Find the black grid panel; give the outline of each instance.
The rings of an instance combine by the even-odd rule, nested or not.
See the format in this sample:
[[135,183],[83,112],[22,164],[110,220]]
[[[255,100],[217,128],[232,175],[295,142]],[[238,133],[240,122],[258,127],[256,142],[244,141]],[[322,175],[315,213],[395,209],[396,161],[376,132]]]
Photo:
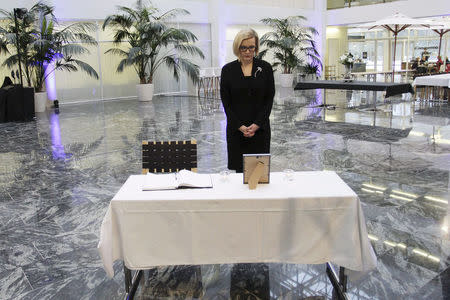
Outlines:
[[176,172],[182,169],[196,171],[197,165],[197,144],[195,140],[191,140],[187,141],[160,141],[156,142],[152,141],[144,141],[142,144],[142,160],[143,172],[144,174],[150,172],[154,173],[167,172]]

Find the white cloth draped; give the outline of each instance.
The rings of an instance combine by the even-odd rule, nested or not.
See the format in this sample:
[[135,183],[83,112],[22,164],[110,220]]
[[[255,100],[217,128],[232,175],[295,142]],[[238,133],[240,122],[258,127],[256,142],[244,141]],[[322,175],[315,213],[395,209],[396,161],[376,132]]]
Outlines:
[[415,78],[414,82],[413,83],[414,86],[435,86],[450,87],[450,74],[441,74],[439,75],[423,76]]
[[121,259],[129,269],[145,269],[163,265],[275,262],[306,264],[324,263],[329,261],[355,271],[367,271],[376,267],[376,257],[368,239],[364,217],[358,197],[339,177],[335,172],[325,171],[321,172],[296,172],[292,174],[292,180],[288,180],[283,173],[271,173],[270,184],[260,184],[255,191],[242,183],[242,174],[231,174],[226,177],[212,173],[213,189],[182,189],[166,191],[142,191],[143,175],[131,175],[112,200],[102,223],[100,241],[98,247],[107,275],[114,276],[113,261]]

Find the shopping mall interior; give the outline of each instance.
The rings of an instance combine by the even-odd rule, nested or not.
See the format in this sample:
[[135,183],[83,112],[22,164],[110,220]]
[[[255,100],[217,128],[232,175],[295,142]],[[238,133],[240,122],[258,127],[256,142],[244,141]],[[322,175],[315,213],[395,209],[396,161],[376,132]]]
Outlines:
[[[53,30],[29,33],[34,45],[47,45],[41,41],[51,35],[62,40],[51,59],[46,62],[40,91],[36,86],[38,63],[25,63],[28,53],[16,51],[20,35],[13,21],[24,25],[37,0],[0,1],[0,79],[11,78],[13,88],[1,87],[0,97],[0,299],[322,299],[450,299],[450,110],[449,106],[450,34],[450,1],[435,0],[356,0],[184,0],[122,1],[53,0],[45,1],[54,16],[33,20]],[[283,68],[274,66],[275,93],[270,118],[270,183],[256,185],[263,198],[255,205],[241,175],[227,168],[227,116],[221,100],[221,67],[237,59],[233,51],[233,42],[240,29],[253,28],[261,39],[275,29],[262,19],[280,19],[303,15],[297,26],[314,29],[310,39],[320,63],[301,53],[291,84],[282,83]],[[207,216],[196,201],[183,212],[171,204],[158,199],[157,210],[137,222],[149,209],[137,194],[150,198],[168,195],[160,191],[130,192],[133,209],[118,200],[131,176],[143,173],[143,141],[187,141],[196,140],[196,171],[200,174],[212,174],[213,186]],[[195,35],[195,39],[182,41],[180,48],[170,49],[171,41],[161,47],[159,55],[170,54],[172,65],[164,60],[152,76],[152,98],[146,100],[138,86],[143,83],[137,66],[123,58],[133,52],[132,35],[115,43],[119,30],[111,25],[111,16],[119,13],[119,6],[138,10],[152,5],[158,11],[148,10],[158,16],[177,8],[184,11],[152,22]],[[291,178],[308,172],[335,172],[352,196],[353,228],[340,219],[350,219],[344,212],[321,223],[322,217],[309,218],[306,213],[317,214],[307,203],[332,201],[329,196],[302,196],[302,183],[293,184]],[[21,85],[45,95],[45,105],[38,110],[35,97],[32,117],[26,120],[7,120],[13,106],[4,95]],[[246,213],[270,200],[262,191],[278,184],[293,191],[279,191],[280,208],[264,207],[251,216]],[[391,19],[398,12],[413,20],[395,35],[376,21]],[[228,184],[237,176],[245,194],[216,192],[230,202],[223,204],[214,195],[216,187]],[[195,81],[184,66],[175,74],[172,66],[185,58],[197,69]],[[327,238],[315,240],[312,233],[301,229],[302,218],[310,219],[309,228],[325,232]],[[228,215],[236,218],[235,229],[228,218],[229,231],[217,227],[216,237],[207,234]],[[80,25],[86,23],[86,35],[59,35]],[[336,289],[327,271],[328,265],[341,275]],[[137,255],[165,262],[158,264],[138,263]],[[263,240],[253,252],[247,249],[255,235]],[[188,249],[171,263],[170,258],[174,249]],[[334,185],[318,182],[317,195]],[[280,210],[284,218],[270,222],[270,214]],[[263,59],[274,64],[278,54],[267,54]],[[350,255],[343,246],[358,247],[357,255]],[[333,235],[335,228],[343,225],[345,235]],[[179,189],[177,195],[191,195],[191,189]],[[237,200],[242,200],[239,212],[231,212]],[[193,232],[199,221],[205,235]],[[241,253],[257,253],[252,259],[240,257]],[[305,67],[315,62],[316,69],[309,73]],[[232,245],[220,249],[216,240]],[[203,197],[207,197],[208,189],[197,189]],[[364,261],[367,252],[375,264]],[[345,210],[337,204],[328,210]],[[189,239],[178,233],[188,230]],[[33,79],[28,83],[27,66]],[[320,259],[313,254],[321,248]],[[187,220],[194,215],[201,221]],[[319,86],[324,83],[342,87]],[[22,59],[20,73],[17,59]],[[107,270],[111,259],[112,273]],[[226,252],[233,247],[237,253]],[[362,266],[352,264],[357,259]]]

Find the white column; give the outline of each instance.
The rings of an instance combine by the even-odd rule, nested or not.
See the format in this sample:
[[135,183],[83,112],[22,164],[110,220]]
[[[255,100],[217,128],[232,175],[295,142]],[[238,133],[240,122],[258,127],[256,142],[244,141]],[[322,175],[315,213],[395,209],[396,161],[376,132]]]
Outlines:
[[215,0],[209,2],[209,21],[211,25],[211,48],[212,52],[211,59],[211,67],[221,67],[225,64],[226,52],[226,30],[227,10],[225,0]]
[[[314,3],[315,20],[309,20],[317,30],[319,34],[318,38],[316,40],[317,48],[320,55],[323,67],[325,67],[326,43],[326,26],[327,22],[326,18],[327,14],[326,15],[327,9],[327,0],[315,0]],[[322,69],[322,78],[325,72]]]

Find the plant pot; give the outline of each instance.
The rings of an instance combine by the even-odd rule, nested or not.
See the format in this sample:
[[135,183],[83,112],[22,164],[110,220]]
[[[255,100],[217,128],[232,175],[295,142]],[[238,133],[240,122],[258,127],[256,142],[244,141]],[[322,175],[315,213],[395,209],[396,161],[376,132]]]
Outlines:
[[138,100],[141,101],[151,101],[153,97],[154,87],[154,85],[152,84],[139,84],[136,86],[137,90]]
[[293,74],[280,74],[279,79],[281,88],[282,87],[291,87],[293,86],[293,82],[294,76]]
[[34,94],[34,102],[35,112],[45,112],[46,108],[47,98],[47,93],[45,92],[38,92]]
[[344,81],[352,81],[353,78],[351,73],[352,71],[352,66],[350,65],[345,65],[345,68]]
[[313,80],[316,80],[317,78],[316,74],[307,74],[305,78],[307,78],[305,79],[309,81]]

